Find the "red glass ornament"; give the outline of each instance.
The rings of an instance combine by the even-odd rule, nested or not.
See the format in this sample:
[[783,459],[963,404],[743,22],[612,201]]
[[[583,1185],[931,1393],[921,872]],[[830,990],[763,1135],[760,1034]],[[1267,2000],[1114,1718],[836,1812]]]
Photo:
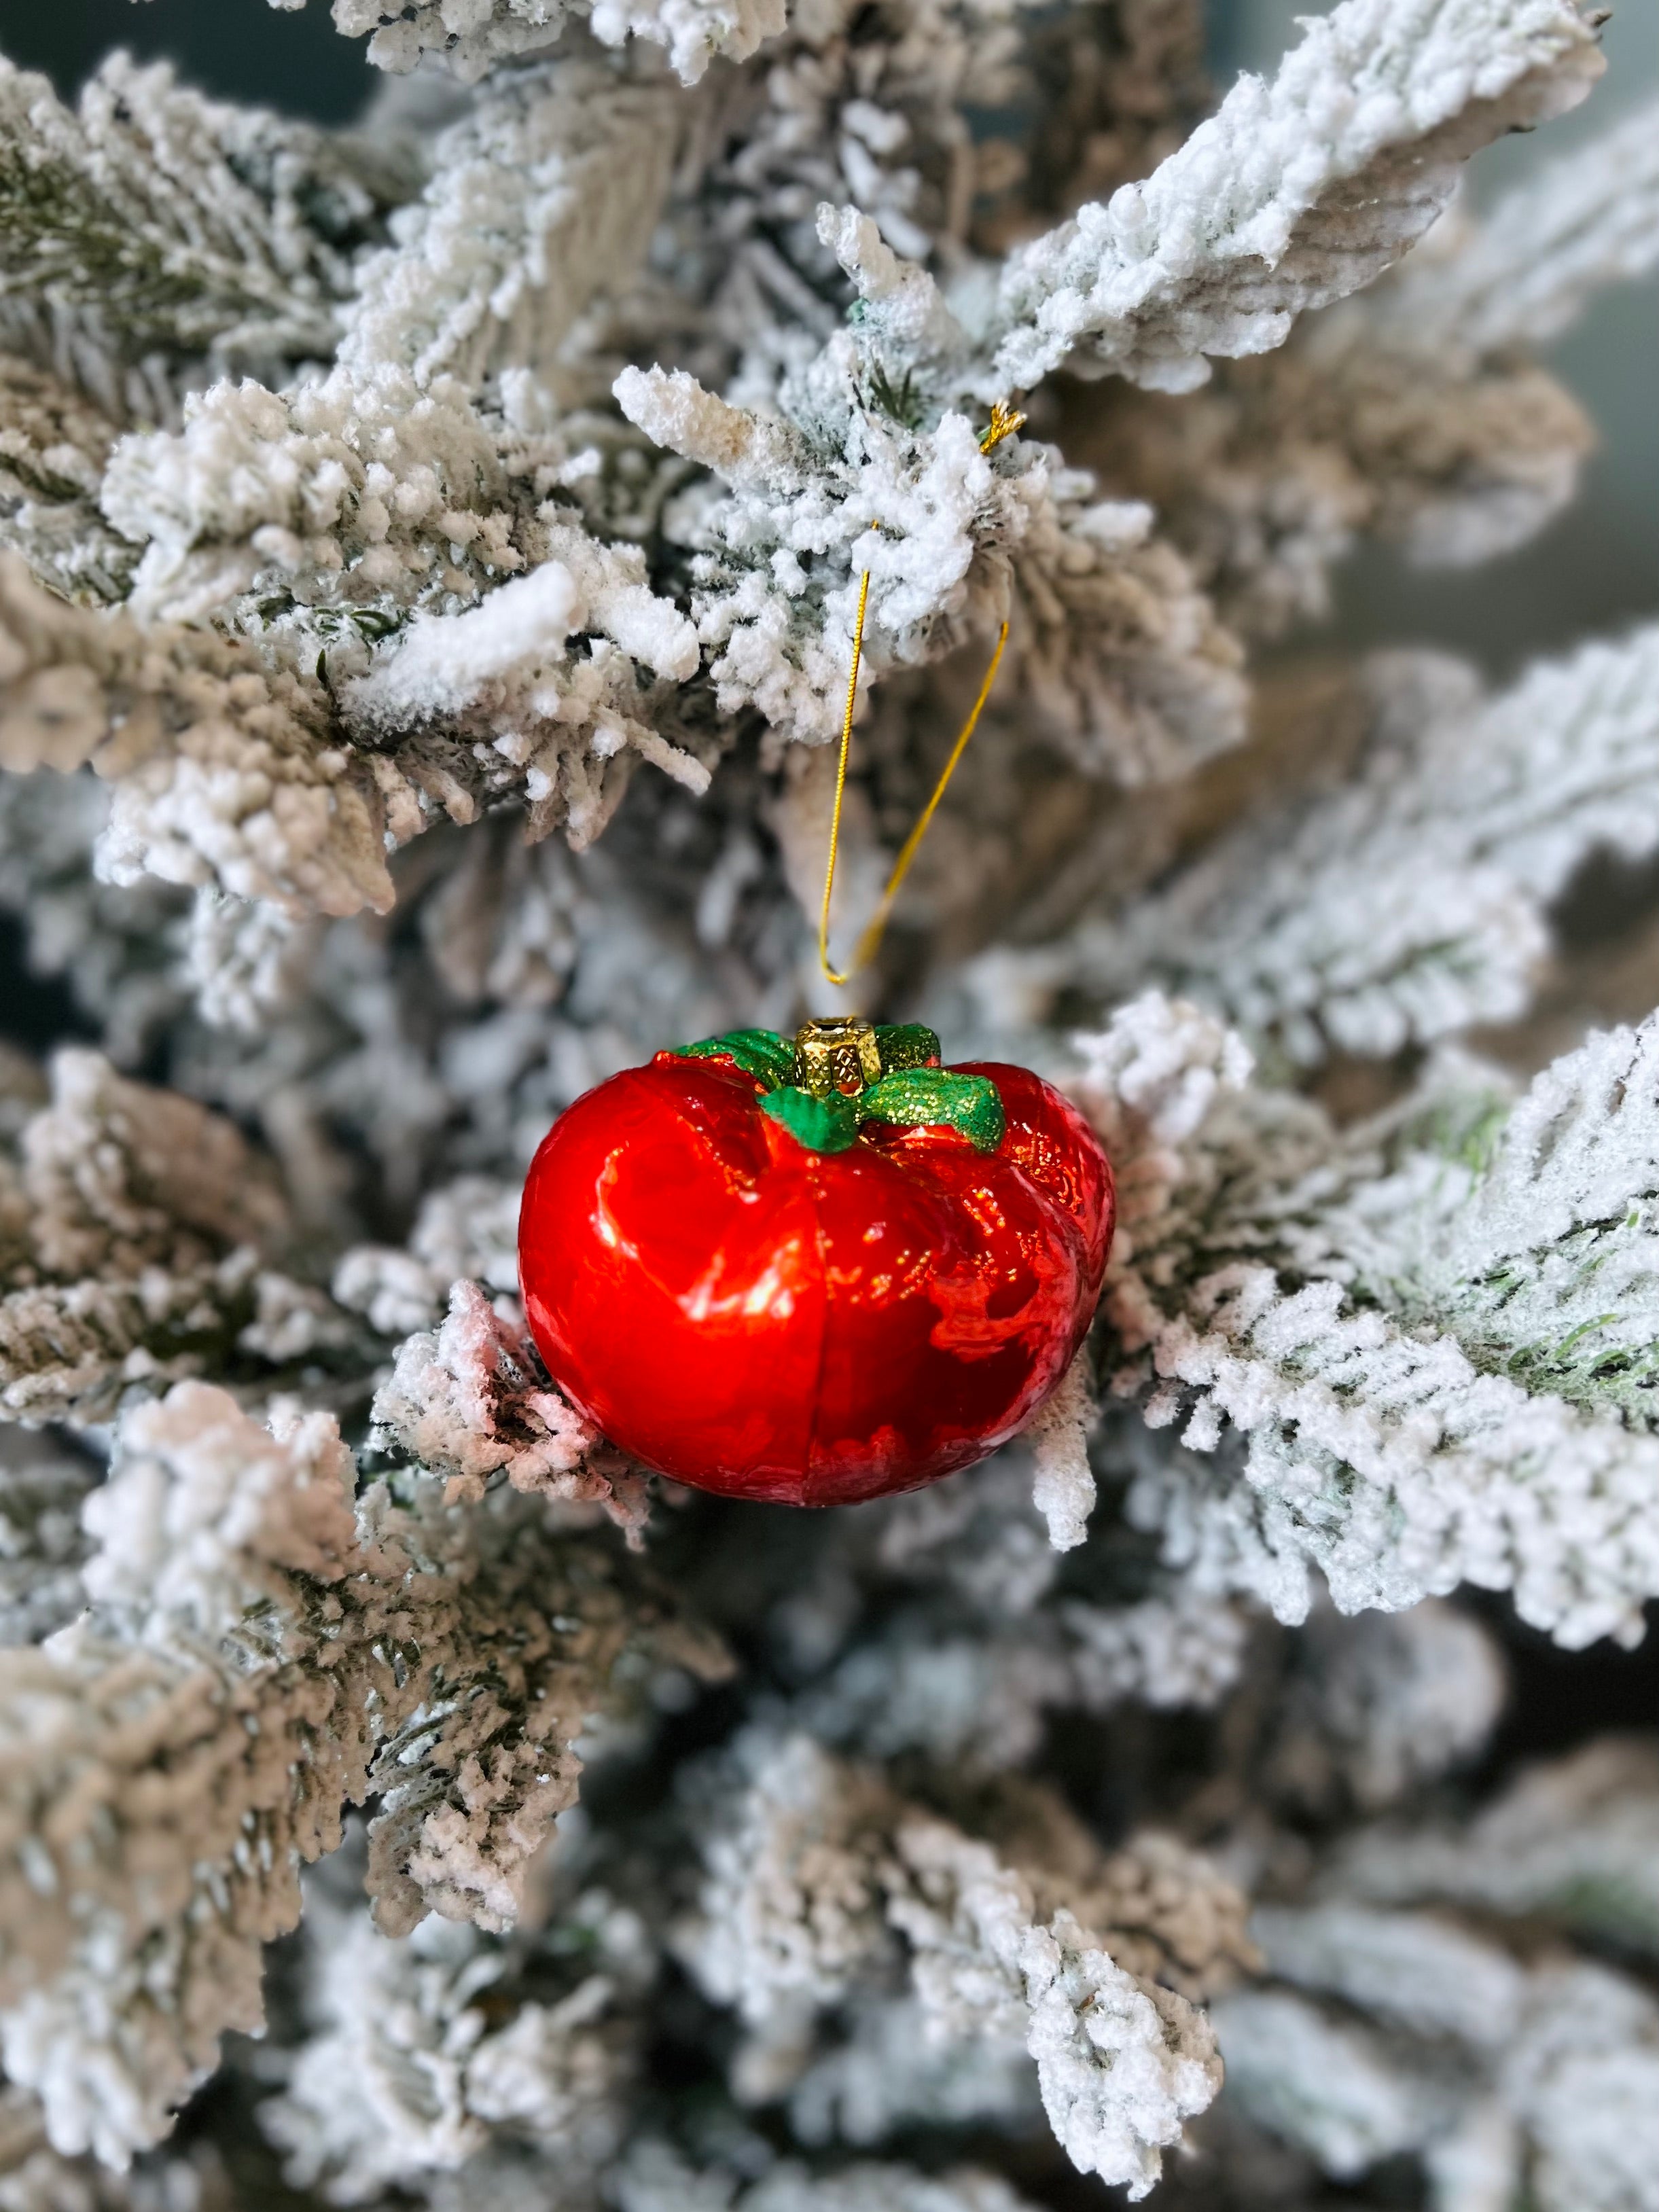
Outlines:
[[[765,1032],[741,1032],[620,1073],[577,1100],[543,1140],[527,1178],[520,1220],[520,1268],[529,1327],[556,1384],[611,1439],[651,1468],[699,1488],[797,1505],[842,1504],[922,1486],[981,1459],[1018,1431],[1061,1378],[1091,1323],[1099,1295],[1115,1212],[1112,1174],[1096,1136],[1066,1098],[1025,1069],[996,1063],[941,1071],[930,1032],[809,1024],[798,1048]],[[867,1072],[872,1037],[910,1041],[908,1072],[870,1088],[844,1051],[813,1095],[778,1078],[801,1074],[808,1032],[859,1030]],[[975,1112],[1003,1125],[993,1149]],[[948,1109],[963,1127],[918,1117]]]

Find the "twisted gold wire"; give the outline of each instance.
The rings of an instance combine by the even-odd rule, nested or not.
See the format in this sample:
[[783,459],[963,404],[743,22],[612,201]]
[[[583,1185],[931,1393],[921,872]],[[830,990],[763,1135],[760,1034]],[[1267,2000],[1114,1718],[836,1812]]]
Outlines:
[[931,795],[902,848],[873,916],[857,942],[852,963],[843,973],[832,967],[829,955],[830,913],[837,862],[845,787],[870,580],[868,569],[862,576],[854,637],[852,659],[841,738],[828,860],[818,930],[818,957],[822,974],[835,988],[845,988],[872,960],[883,936],[893,902],[977,723],[994,681],[1009,630],[1006,619],[1001,623],[997,642],[975,702]]

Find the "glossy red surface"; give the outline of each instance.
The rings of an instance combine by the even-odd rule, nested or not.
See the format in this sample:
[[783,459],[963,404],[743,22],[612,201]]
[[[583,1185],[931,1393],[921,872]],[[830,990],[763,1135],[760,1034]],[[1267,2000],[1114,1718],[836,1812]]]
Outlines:
[[1026,1070],[994,1063],[965,1067],[997,1083],[1008,1125],[997,1152],[983,1156],[954,1128],[897,1130],[871,1122],[850,1150],[827,1155],[805,1150],[757,1107],[763,1086],[727,1061],[664,1056],[596,1087],[561,1116],[538,1149],[526,1185],[520,1224],[520,1268],[530,1328],[557,1385],[615,1442],[655,1470],[703,1489],[804,1506],[843,1504],[921,1486],[985,1456],[1022,1425],[1064,1373],[1097,1305],[1115,1212],[1111,1173],[1097,1139],[1066,1100]]

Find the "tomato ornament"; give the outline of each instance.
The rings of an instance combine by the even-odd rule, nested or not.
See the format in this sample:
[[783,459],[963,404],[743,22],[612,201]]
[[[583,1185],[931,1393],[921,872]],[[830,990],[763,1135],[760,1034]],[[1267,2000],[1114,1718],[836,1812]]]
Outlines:
[[766,1030],[742,1030],[667,1052],[599,1085],[568,1109],[541,1144],[526,1181],[520,1222],[520,1272],[529,1325],[553,1380],[591,1421],[647,1467],[704,1490],[799,1505],[842,1504],[926,1485],[988,1455],[1027,1422],[1066,1372],[1097,1305],[1114,1217],[1113,1177],[1101,1146],[1075,1109],[1030,1072],[999,1063],[941,1068],[938,1038],[921,1026],[878,1027],[848,1018],[808,1023],[792,1041]]

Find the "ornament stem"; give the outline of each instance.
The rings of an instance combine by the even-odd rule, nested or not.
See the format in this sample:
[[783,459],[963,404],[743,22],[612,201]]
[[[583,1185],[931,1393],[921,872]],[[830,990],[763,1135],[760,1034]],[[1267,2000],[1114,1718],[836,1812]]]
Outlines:
[[822,973],[831,985],[842,988],[871,962],[880,943],[893,904],[921,842],[975,727],[994,684],[1008,634],[1007,619],[1000,623],[997,641],[977,695],[932,793],[902,847],[883,892],[875,914],[859,939],[851,965],[844,973],[831,966],[829,955],[830,911],[835,878],[870,575],[866,569],[862,575],[842,733],[826,872],[818,932],[818,957]]
[[866,1019],[857,1016],[836,1016],[809,1020],[797,1031],[795,1084],[816,1096],[855,1095],[880,1080],[885,1070],[876,1030]]

